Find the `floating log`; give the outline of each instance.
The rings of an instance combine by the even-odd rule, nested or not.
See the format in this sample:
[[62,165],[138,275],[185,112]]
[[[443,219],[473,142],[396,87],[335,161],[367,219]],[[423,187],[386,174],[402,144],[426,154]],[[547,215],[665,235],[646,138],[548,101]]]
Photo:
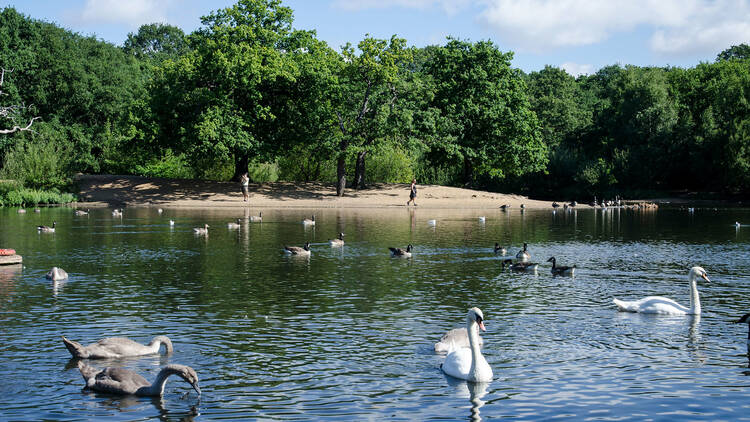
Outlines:
[[20,255],[15,254],[13,255],[0,256],[0,265],[2,265],[17,264],[22,263],[22,256]]

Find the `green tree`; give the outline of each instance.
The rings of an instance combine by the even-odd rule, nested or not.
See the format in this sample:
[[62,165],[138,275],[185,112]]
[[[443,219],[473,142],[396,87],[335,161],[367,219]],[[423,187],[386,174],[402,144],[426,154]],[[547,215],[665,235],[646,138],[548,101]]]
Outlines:
[[433,104],[442,114],[443,139],[439,148],[446,160],[457,158],[463,162],[463,182],[466,187],[472,186],[478,173],[500,178],[510,175],[519,175],[544,169],[547,162],[547,149],[542,140],[538,119],[530,107],[526,93],[526,86],[519,72],[511,67],[512,53],[501,53],[490,40],[474,43],[450,39],[447,45],[436,49],[425,69],[435,80],[435,93]]
[[750,46],[744,43],[738,45],[734,45],[718,54],[716,58],[717,62],[721,61],[736,60],[746,60],[750,58]]
[[189,50],[187,39],[183,31],[179,28],[171,25],[159,23],[155,23],[140,26],[137,33],[128,33],[127,38],[122,46],[125,53],[133,56],[140,60],[161,62],[167,59],[175,59],[184,54]]

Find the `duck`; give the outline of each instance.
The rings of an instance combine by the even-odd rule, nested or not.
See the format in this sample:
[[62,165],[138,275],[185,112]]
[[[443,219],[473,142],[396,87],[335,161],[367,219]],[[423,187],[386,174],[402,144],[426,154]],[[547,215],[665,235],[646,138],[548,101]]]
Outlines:
[[331,247],[339,247],[344,245],[344,239],[343,241],[344,234],[342,231],[340,234],[339,232],[339,237],[335,239],[331,239],[330,238],[329,243]]
[[204,226],[203,228],[197,227],[199,228],[193,228],[193,230],[194,234],[201,235],[207,235],[208,233],[208,228],[211,227],[207,224],[204,224]]
[[114,209],[112,212],[112,216],[115,217],[122,217],[123,215],[122,210],[118,209]]
[[428,226],[432,226],[432,227],[436,226],[436,220],[434,219],[429,219],[431,220],[427,220],[427,222]]
[[504,247],[500,246],[498,242],[496,242],[494,246],[493,250],[495,254],[506,255],[507,251],[508,250]]
[[412,255],[412,251],[413,247],[411,244],[407,245],[406,249],[389,247],[389,249],[391,252],[391,256],[394,257],[410,258]]
[[503,270],[507,264],[510,270],[519,272],[523,271],[528,272],[535,272],[537,269],[539,264],[530,262],[522,262],[512,263],[510,259],[505,259],[507,260],[503,260],[502,266]]
[[737,320],[733,322],[736,323],[741,323],[748,324],[748,333],[747,344],[749,349],[750,347],[750,313],[746,313],[741,317]]
[[530,254],[527,250],[527,243],[523,243],[523,249],[516,254],[516,259],[520,261],[521,262],[527,262],[531,259]]
[[617,307],[619,311],[625,311],[629,312],[666,315],[700,315],[701,311],[701,307],[697,287],[697,279],[700,278],[710,282],[706,272],[702,267],[696,266],[691,268],[688,277],[690,288],[690,307],[686,307],[669,298],[657,296],[651,296],[635,301],[622,301],[615,298],[613,302]]
[[84,346],[63,336],[62,337],[63,342],[73,358],[86,359],[110,359],[158,354],[163,344],[164,346],[166,355],[172,354],[174,349],[171,340],[166,336],[160,335],[153,338],[147,346],[124,337],[110,337],[101,339],[94,343],[87,346]]
[[87,211],[79,210],[75,210],[74,214],[77,216],[84,216],[89,215],[89,209],[85,210]]
[[56,225],[56,221],[53,221],[52,227],[43,225],[37,226],[37,230],[40,232],[44,232],[49,233],[55,232]]
[[303,247],[291,246],[284,246],[284,252],[288,254],[295,255],[304,256],[308,256],[311,254],[310,249],[310,243],[308,242],[307,241]]
[[487,331],[483,322],[484,318],[482,311],[478,307],[474,307],[468,310],[466,321],[466,327],[469,343],[469,347],[460,347],[450,352],[441,366],[442,371],[446,374],[453,377],[473,382],[490,382],[493,378],[493,371],[481,352],[478,338],[479,336],[479,329]]
[[302,224],[307,226],[311,225],[315,225],[315,217],[313,214],[310,219],[304,219],[302,220]]
[[66,271],[58,267],[53,267],[50,271],[46,273],[45,278],[51,280],[56,281],[63,280],[68,278],[68,275]]
[[241,219],[239,218],[237,218],[236,222],[231,222],[227,223],[228,230],[229,229],[237,229],[241,228]]
[[108,367],[100,371],[86,364],[82,361],[78,361],[78,368],[86,383],[85,388],[104,393],[113,394],[144,396],[162,396],[168,376],[177,375],[190,384],[200,396],[201,392],[198,383],[198,377],[196,372],[188,366],[176,364],[170,364],[161,369],[153,383],[149,383],[144,377],[133,371],[118,367]]
[[498,207],[503,211],[508,211],[506,210],[510,209],[511,205],[507,204],[505,204]]
[[569,266],[556,266],[556,257],[551,257],[546,261],[552,263],[551,273],[554,275],[573,276],[577,265]]
[[484,224],[486,222],[486,218],[485,216],[482,216],[478,217],[478,219],[479,223]]
[[262,222],[262,211],[261,213],[260,211],[258,216],[250,216],[249,220],[251,221],[249,222]]
[[[468,333],[466,327],[451,329],[442,336],[439,342],[435,343],[434,347],[435,353],[448,353],[456,349],[464,347],[470,347]],[[483,347],[483,340],[477,330],[479,348]]]

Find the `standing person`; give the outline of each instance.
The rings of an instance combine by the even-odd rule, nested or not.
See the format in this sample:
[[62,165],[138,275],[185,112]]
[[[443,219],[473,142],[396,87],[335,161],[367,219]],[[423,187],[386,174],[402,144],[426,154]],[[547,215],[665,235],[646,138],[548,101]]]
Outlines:
[[247,172],[245,172],[240,178],[242,192],[243,194],[244,202],[248,202],[249,198],[249,176]]
[[408,206],[410,202],[413,202],[414,206],[417,206],[415,199],[417,195],[416,180],[417,179],[413,179],[411,184],[409,197],[410,197],[409,201],[407,201],[406,205]]

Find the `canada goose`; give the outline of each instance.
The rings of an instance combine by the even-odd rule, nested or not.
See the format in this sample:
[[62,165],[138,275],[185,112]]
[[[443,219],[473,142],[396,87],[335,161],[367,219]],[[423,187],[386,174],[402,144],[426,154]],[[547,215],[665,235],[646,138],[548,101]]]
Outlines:
[[530,254],[527,250],[527,243],[523,243],[523,249],[516,254],[516,259],[517,259],[522,262],[526,262],[530,260]]
[[747,340],[748,348],[750,348],[750,313],[746,313],[736,321],[733,322],[736,323],[743,323],[748,324],[748,336]]
[[432,227],[436,226],[436,220],[434,219],[432,219],[427,221],[428,226],[432,226]]
[[304,219],[302,220],[302,224],[307,225],[315,225],[315,217],[313,214],[310,219]]
[[57,221],[53,221],[52,227],[43,225],[37,226],[37,228],[39,232],[43,232],[50,233],[55,232],[56,222]]
[[553,208],[557,208],[560,207],[560,204],[556,203],[558,202],[553,202],[552,205]]
[[511,205],[507,204],[504,204],[499,207],[502,211],[506,211],[511,208]]
[[52,267],[52,268],[45,276],[47,279],[55,281],[67,279],[69,277],[68,276],[67,272],[62,269],[58,267]]
[[284,251],[285,253],[293,255],[308,256],[311,254],[310,247],[310,243],[308,242],[307,241],[303,247],[291,246],[284,246]]
[[575,207],[577,206],[577,202],[575,201],[573,201],[569,203],[570,208],[571,207]]
[[389,247],[389,249],[391,252],[392,257],[397,257],[410,258],[412,255],[412,251],[413,247],[411,244],[407,245],[406,249]]
[[17,213],[21,214],[25,214],[27,211],[25,209],[21,208],[22,209],[18,209],[17,212]]
[[[470,347],[470,346],[468,333],[466,327],[450,329],[449,331],[442,336],[439,342],[435,343],[434,348],[436,353],[450,352],[459,348],[466,347]],[[477,331],[478,338],[478,342],[480,349],[483,345],[483,340]]]
[[503,270],[507,264],[510,270],[514,271],[523,272],[521,271],[530,272],[535,272],[537,269],[539,264],[530,262],[521,262],[513,263],[509,260],[503,260],[502,266]]
[[41,211],[41,209],[39,208],[35,208],[34,211],[36,213],[40,213]]
[[227,223],[228,230],[229,229],[237,229],[241,228],[241,219],[239,218],[235,221],[237,222],[231,222]]
[[162,214],[163,213],[163,209],[162,208],[158,208],[157,210],[158,214]]
[[122,210],[118,209],[114,209],[112,212],[112,216],[115,217],[122,217],[123,215]]
[[158,374],[153,384],[149,383],[145,378],[133,371],[118,367],[108,367],[99,371],[79,360],[78,367],[86,383],[86,388],[96,391],[112,394],[131,394],[139,396],[162,396],[167,378],[171,375],[177,375],[190,384],[199,395],[201,393],[198,383],[198,376],[193,369],[185,365],[171,364],[164,367]]
[[194,234],[201,235],[207,235],[208,233],[208,228],[211,227],[207,224],[204,224],[204,227],[202,228],[193,228],[193,230]]
[[261,213],[260,211],[258,216],[250,216],[249,220],[251,221],[249,222],[262,222],[262,211]]
[[525,209],[525,204],[521,204],[520,207],[522,210]]
[[557,266],[555,257],[550,257],[547,262],[552,262],[551,274],[556,275],[573,276],[577,265],[569,266]]
[[474,382],[487,382],[492,381],[493,375],[493,371],[481,352],[478,337],[479,329],[486,331],[483,321],[484,317],[482,311],[478,308],[474,307],[468,311],[466,319],[466,329],[469,341],[469,347],[462,347],[454,350],[447,355],[445,360],[441,367],[443,372],[453,377]]
[[79,210],[75,210],[74,214],[77,216],[84,216],[89,215],[89,209],[85,210],[87,211]]
[[95,343],[85,346],[62,336],[63,343],[74,358],[87,359],[109,359],[158,354],[163,344],[165,348],[165,354],[169,355],[174,351],[171,340],[167,336],[160,335],[153,338],[149,344],[145,345],[123,337],[112,337],[100,339]]
[[169,220],[169,224],[170,226],[174,226],[175,223],[174,220]]
[[506,255],[507,251],[507,249],[499,245],[500,244],[496,242],[493,250],[495,254]]
[[343,246],[344,244],[344,239],[343,241],[344,234],[342,231],[340,234],[339,232],[339,237],[336,239],[331,239],[329,240],[330,246],[335,247]]
[[480,216],[479,218],[478,216],[479,223],[484,224],[486,221],[486,217],[484,216]]
[[616,299],[612,299],[619,311],[623,311],[641,313],[669,315],[698,315],[702,312],[697,287],[697,279],[701,278],[709,282],[706,271],[701,267],[696,266],[691,268],[688,276],[690,287],[690,308],[686,307],[669,298],[657,296],[650,296],[639,300],[626,302]]

